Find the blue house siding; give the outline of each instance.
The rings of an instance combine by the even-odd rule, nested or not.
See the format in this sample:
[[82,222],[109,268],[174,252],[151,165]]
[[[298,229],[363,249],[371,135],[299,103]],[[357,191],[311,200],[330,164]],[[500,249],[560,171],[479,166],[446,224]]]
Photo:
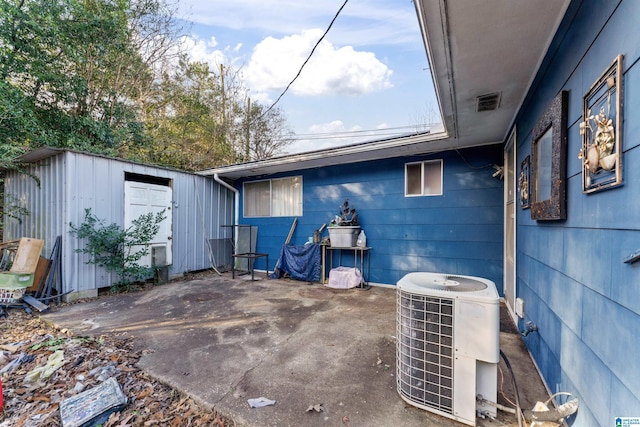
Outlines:
[[[297,171],[267,178],[302,175],[303,179],[303,215],[299,218],[291,244],[302,245],[321,224],[328,224],[338,212],[338,208],[346,198],[359,212],[360,225],[365,230],[368,245],[372,247],[370,254],[371,268],[369,280],[374,283],[393,285],[408,272],[428,271],[479,276],[493,280],[502,293],[503,235],[503,185],[501,180],[492,177],[494,170],[490,165],[502,163],[502,149],[499,145],[480,148],[448,152],[431,155],[363,162],[349,165]],[[404,197],[405,163],[443,158],[443,196]],[[269,253],[270,259],[276,260],[292,223],[293,217],[267,218],[242,218],[241,222],[258,226],[257,251]],[[264,260],[256,264],[257,268],[264,268]],[[242,190],[242,182],[237,182],[237,188]]]
[[[640,20],[640,2],[632,0],[602,2],[595,0],[587,0],[571,4],[516,121],[519,162],[531,152],[531,131],[544,109],[561,90],[569,91],[567,186],[567,217],[566,221],[538,222],[531,220],[529,210],[517,210],[517,293],[525,302],[525,317],[521,322],[534,321],[539,331],[526,336],[525,341],[551,391],[568,391],[580,398],[580,408],[574,425],[585,426],[613,425],[614,417],[640,415],[640,331],[640,263],[630,265],[622,262],[628,255],[640,248],[640,204],[637,199],[640,189],[640,66],[640,42],[633,32]],[[624,55],[623,187],[586,195],[582,193],[581,162],[577,155],[581,147],[579,128],[582,112],[582,98],[594,82],[620,52]]]

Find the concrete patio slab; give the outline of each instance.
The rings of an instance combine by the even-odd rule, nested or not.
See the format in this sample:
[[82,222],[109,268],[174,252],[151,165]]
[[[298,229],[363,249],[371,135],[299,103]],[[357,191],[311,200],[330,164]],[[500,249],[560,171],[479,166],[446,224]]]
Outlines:
[[[139,366],[156,378],[184,392],[205,405],[215,409],[244,426],[451,426],[459,423],[409,405],[400,398],[396,390],[395,363],[395,321],[396,295],[394,289],[375,287],[369,290],[335,290],[320,285],[290,280],[233,280],[226,274],[196,280],[166,284],[141,292],[115,295],[59,308],[42,316],[58,326],[72,330],[76,334],[98,335],[108,333],[119,333],[134,337],[137,348],[146,350]],[[522,408],[531,409],[537,400],[545,400],[548,396],[517,331],[505,313],[502,320],[501,346],[515,369]],[[515,401],[510,375],[501,361],[499,386],[510,400]],[[275,405],[251,409],[246,400],[260,397],[276,400]],[[516,416],[499,411],[498,421],[504,425],[517,425]],[[495,427],[496,421],[477,418],[478,425]],[[310,405],[323,404],[323,412],[307,411]],[[510,406],[499,391],[499,403]]]

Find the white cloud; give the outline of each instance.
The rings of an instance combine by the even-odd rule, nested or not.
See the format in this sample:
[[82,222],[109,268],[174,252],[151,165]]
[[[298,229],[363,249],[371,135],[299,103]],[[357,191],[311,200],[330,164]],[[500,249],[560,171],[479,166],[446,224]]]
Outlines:
[[[387,66],[377,59],[374,53],[354,50],[352,46],[336,47],[325,39],[316,49],[313,55],[290,90],[296,95],[361,95],[393,87],[390,80],[392,72]],[[322,34],[322,30],[316,29],[278,39],[269,36],[256,45],[245,71],[247,86],[257,91],[282,91],[295,76]]]
[[[342,4],[344,0],[303,1],[297,0],[271,0],[267,2],[260,0],[181,0],[178,4],[181,14],[188,20],[205,25],[236,30],[255,30],[264,34],[281,35],[300,33],[305,28],[325,28],[329,23]],[[339,44],[359,46],[374,44],[397,45],[416,40],[417,20],[412,2],[399,3],[395,0],[361,0],[348,3],[341,13],[331,31],[334,40]]]
[[212,69],[216,69],[221,64],[232,65],[241,63],[242,59],[238,54],[243,44],[239,43],[234,46],[228,46],[220,48],[215,37],[211,37],[207,40],[202,39],[195,35],[182,37],[182,47],[188,54],[192,61],[208,63]]
[[335,120],[327,123],[315,124],[309,127],[309,133],[315,134],[334,133],[350,132],[357,131],[361,130],[360,126],[354,126],[348,129],[344,125],[343,121],[339,120]]
[[224,60],[224,53],[220,50],[215,48],[218,44],[215,37],[211,37],[208,41],[201,39],[196,36],[186,36],[188,37],[183,37],[182,42],[183,47],[193,61],[204,62],[211,64],[219,64],[221,60]]

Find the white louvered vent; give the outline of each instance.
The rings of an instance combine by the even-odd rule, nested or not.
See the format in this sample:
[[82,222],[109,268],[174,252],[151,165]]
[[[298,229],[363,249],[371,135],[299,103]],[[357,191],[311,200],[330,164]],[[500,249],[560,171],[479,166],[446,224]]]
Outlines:
[[497,109],[500,104],[501,95],[500,91],[495,93],[481,95],[476,98],[476,108],[477,112],[488,111],[492,111]]

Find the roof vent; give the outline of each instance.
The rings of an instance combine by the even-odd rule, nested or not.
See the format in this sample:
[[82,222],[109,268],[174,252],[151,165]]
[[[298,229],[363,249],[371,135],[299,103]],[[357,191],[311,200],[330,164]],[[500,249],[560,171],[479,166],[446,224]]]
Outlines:
[[499,107],[501,95],[500,91],[495,93],[487,94],[479,96],[476,99],[477,106],[476,107],[477,112],[488,111],[496,110]]

